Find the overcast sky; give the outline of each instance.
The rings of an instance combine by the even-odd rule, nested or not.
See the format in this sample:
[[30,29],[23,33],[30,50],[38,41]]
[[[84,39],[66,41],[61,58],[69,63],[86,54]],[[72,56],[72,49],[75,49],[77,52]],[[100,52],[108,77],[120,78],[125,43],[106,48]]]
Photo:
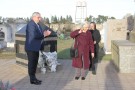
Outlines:
[[[60,16],[66,17],[66,15],[71,15],[74,20],[75,16],[76,4],[78,0],[0,0],[0,16],[5,17],[30,17],[32,13],[36,11],[40,12],[43,17],[47,17],[50,18],[50,17],[55,15],[59,17]],[[128,13],[134,14],[135,10],[135,4],[134,0],[85,0],[87,3],[87,16],[92,15],[95,17],[97,17],[97,15],[113,16],[119,19],[124,18],[122,17]]]

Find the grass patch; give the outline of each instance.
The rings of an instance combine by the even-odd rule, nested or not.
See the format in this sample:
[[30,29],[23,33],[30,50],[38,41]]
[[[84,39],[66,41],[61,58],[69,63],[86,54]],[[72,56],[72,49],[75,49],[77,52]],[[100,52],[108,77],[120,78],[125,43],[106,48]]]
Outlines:
[[5,49],[0,49],[0,59],[5,59],[10,60],[11,59],[15,59],[16,55],[15,53],[15,49],[13,48],[3,48]]
[[71,39],[64,40],[58,39],[57,46],[57,50],[59,60],[60,59],[71,59],[70,54],[70,48],[73,42],[73,39],[69,38]]
[[112,59],[112,58],[111,54],[106,54],[102,59],[102,60],[106,60],[107,61]]
[[[58,39],[58,43],[57,47],[58,53],[58,58],[61,59],[71,59],[69,49],[70,51],[70,48],[73,42],[73,41],[72,37],[71,39],[65,40]],[[103,49],[103,43],[100,43],[99,46],[100,46],[99,55],[99,60],[102,60],[107,61],[111,60],[111,54],[105,54],[104,50]]]
[[0,59],[15,59],[16,55],[15,56],[15,52],[0,52]]
[[[70,54],[70,48],[73,43],[74,40],[71,38],[66,40],[58,39],[57,43],[57,47],[58,59],[71,59]],[[6,51],[0,50],[0,59],[15,59],[16,55],[15,57],[15,51],[13,50],[9,51],[11,50],[4,50]],[[99,57],[99,61],[100,60],[108,61],[111,60],[111,54],[105,54],[105,53],[103,49],[103,43],[100,43]]]
[[112,59],[111,54],[105,54],[104,50],[103,49],[103,43],[100,43],[99,46],[100,46],[99,53],[99,60],[101,60],[108,61]]

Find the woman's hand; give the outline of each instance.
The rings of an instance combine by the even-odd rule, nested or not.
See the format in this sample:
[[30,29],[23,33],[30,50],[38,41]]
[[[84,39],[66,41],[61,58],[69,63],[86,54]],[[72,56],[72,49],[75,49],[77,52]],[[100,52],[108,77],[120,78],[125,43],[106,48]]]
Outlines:
[[92,58],[94,58],[94,53],[91,53]]
[[96,41],[94,41],[94,44],[96,44]]
[[82,33],[84,31],[81,29],[80,28],[79,33]]

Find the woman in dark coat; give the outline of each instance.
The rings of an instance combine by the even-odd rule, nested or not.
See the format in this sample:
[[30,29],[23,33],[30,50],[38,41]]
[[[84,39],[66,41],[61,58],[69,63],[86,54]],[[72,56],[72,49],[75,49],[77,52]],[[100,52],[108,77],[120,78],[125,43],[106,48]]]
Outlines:
[[81,75],[82,78],[80,79],[84,80],[85,78],[85,72],[88,68],[89,69],[90,60],[89,59],[89,54],[90,50],[93,58],[94,56],[94,45],[91,34],[88,30],[89,26],[88,22],[87,24],[86,22],[83,26],[83,29],[79,29],[74,31],[70,33],[70,35],[74,40],[75,38],[75,43],[74,47],[76,48],[77,46],[79,53],[78,57],[74,58],[73,57],[72,64],[72,65],[75,69],[76,67],[76,74],[75,79],[78,80]]
[[[92,69],[92,72],[93,74],[96,74],[96,71],[95,71],[95,65],[98,62],[98,54],[99,54],[99,43],[101,39],[101,36],[99,30],[96,29],[96,25],[95,22],[92,22],[90,23],[90,31],[92,35],[92,37],[94,42],[94,52],[96,52],[94,53],[95,56],[94,57],[93,59],[91,59],[91,55],[90,55],[90,59],[91,61],[90,62],[92,62],[92,63],[90,63],[90,67],[89,68],[90,71]],[[93,61],[93,62],[92,62]],[[92,65],[93,64],[93,65]]]

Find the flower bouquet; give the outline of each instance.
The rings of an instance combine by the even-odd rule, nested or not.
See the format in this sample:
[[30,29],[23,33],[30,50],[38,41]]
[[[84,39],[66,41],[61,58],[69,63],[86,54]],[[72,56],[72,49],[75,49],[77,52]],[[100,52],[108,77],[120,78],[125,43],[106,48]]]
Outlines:
[[5,83],[2,82],[2,80],[0,80],[0,90],[16,90],[9,82],[9,81]]

